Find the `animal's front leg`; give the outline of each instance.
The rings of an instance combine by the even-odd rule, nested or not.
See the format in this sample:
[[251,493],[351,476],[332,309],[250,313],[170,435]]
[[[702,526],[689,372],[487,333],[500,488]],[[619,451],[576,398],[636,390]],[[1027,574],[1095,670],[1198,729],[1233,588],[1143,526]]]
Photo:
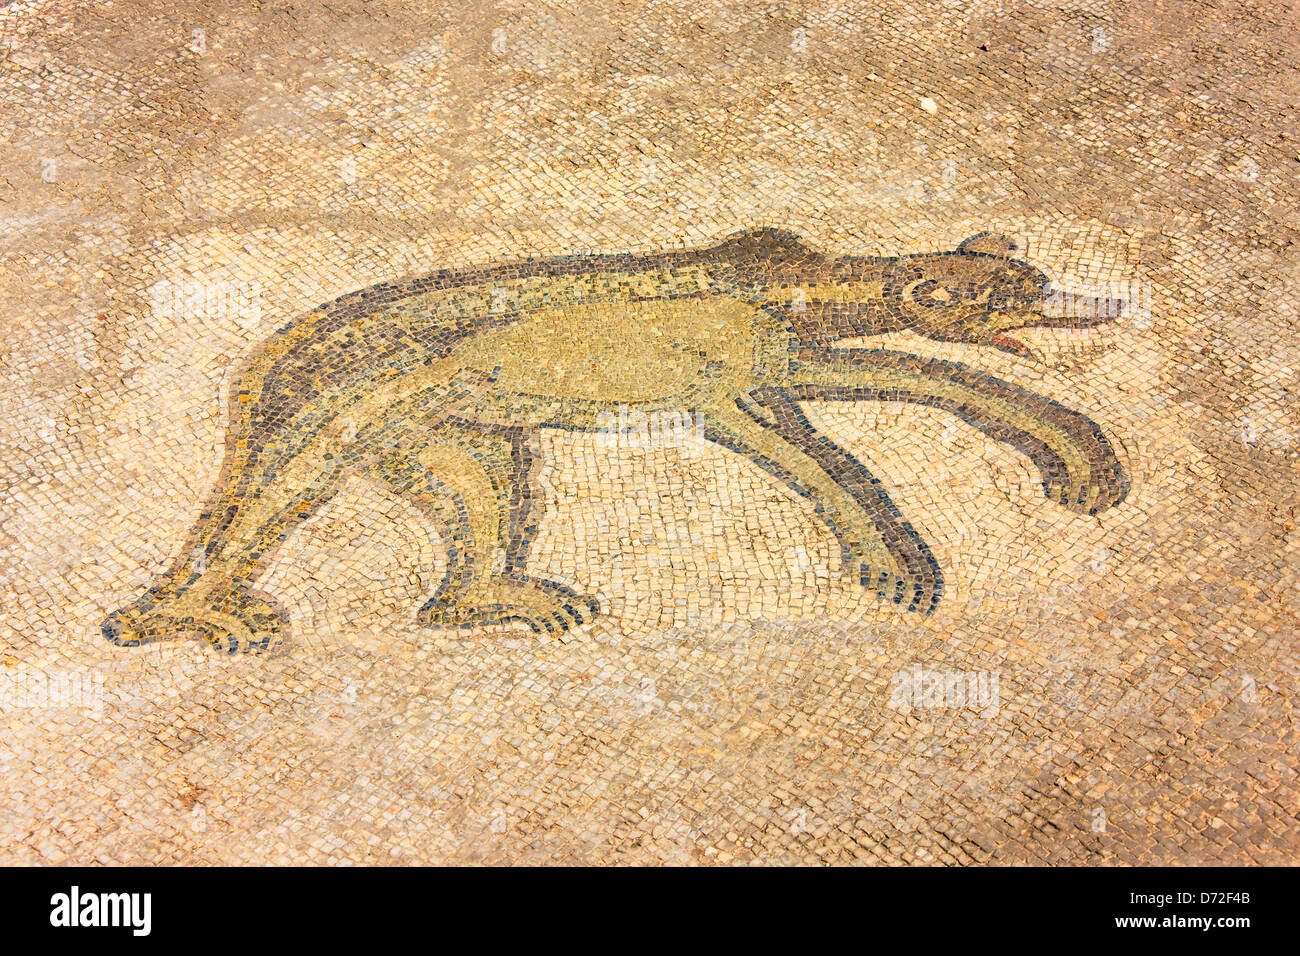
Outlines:
[[1046,497],[1082,513],[1094,514],[1121,502],[1129,491],[1128,479],[1111,446],[1096,423],[1054,401],[964,365],[884,350],[808,349],[800,353],[792,372],[793,386],[786,391],[800,400],[872,400],[913,402],[947,410],[987,434],[1022,451],[1032,459],[1040,471]]
[[744,455],[813,503],[843,546],[845,562],[858,583],[909,609],[930,613],[943,590],[940,570],[926,545],[899,512],[877,480],[857,459],[813,428],[795,401],[778,389],[767,388],[760,397],[746,396],[736,405],[722,404],[701,412],[705,419],[705,438]]

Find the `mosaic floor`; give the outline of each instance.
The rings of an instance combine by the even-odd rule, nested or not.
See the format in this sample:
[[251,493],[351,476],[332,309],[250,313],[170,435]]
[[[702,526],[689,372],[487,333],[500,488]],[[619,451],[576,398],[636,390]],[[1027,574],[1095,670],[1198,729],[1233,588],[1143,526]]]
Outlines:
[[0,651],[0,863],[420,863],[1292,863],[1300,856],[1295,703],[1300,489],[1298,19],[1280,4],[1146,2],[451,4],[357,0],[267,5],[15,0],[0,9],[3,366]]

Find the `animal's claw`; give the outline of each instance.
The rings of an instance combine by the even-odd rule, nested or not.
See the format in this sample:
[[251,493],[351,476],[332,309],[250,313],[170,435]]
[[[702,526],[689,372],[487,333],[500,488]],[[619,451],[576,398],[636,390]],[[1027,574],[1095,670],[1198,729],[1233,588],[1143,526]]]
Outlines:
[[421,609],[417,619],[423,626],[434,627],[450,626],[471,627],[519,622],[525,624],[533,633],[555,635],[564,633],[592,620],[599,614],[599,606],[595,599],[578,593],[563,585],[543,580],[518,576],[500,578],[447,601],[432,602]]
[[233,590],[221,595],[211,595],[203,599],[170,590],[159,590],[134,605],[111,613],[101,625],[101,634],[115,645],[131,647],[190,634],[199,634],[216,650],[230,654],[242,651],[265,651],[279,644],[287,632],[287,615],[280,607],[261,597],[239,590]]
[[914,575],[900,575],[891,571],[882,571],[862,562],[859,566],[859,582],[861,586],[873,591],[880,597],[908,610],[928,615],[937,606],[942,590],[942,583],[937,573],[932,576],[922,574]]
[[1097,474],[1082,480],[1061,476],[1053,476],[1045,481],[1045,492],[1048,499],[1070,510],[1091,515],[1097,514],[1121,503],[1127,496],[1130,487],[1127,478],[1118,463],[1114,463]]

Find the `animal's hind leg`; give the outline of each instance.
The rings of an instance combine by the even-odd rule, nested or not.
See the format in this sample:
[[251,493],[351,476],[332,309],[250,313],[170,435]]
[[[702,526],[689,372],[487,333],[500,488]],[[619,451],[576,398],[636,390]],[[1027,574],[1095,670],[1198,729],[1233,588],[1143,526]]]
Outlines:
[[529,480],[532,460],[523,430],[476,428],[443,422],[420,448],[403,450],[385,460],[376,472],[389,486],[422,507],[447,535],[449,556],[448,571],[434,596],[420,608],[418,620],[427,627],[473,627],[520,621],[536,632],[559,633],[594,617],[599,610],[595,601],[559,584],[527,575],[523,569],[528,545],[536,530],[529,522],[534,489]]
[[287,628],[287,616],[282,608],[254,590],[252,583],[266,556],[299,524],[337,492],[338,468],[314,469],[312,463],[296,462],[281,470],[271,482],[256,493],[244,488],[214,500],[191,533],[185,556],[165,578],[132,604],[109,615],[100,627],[104,637],[120,645],[133,646],[188,633],[200,633],[213,647],[233,653],[238,650],[265,649],[278,642]]
[[446,569],[430,603],[453,601],[472,581],[474,568],[473,537],[468,513],[463,496],[415,457],[415,452],[400,450],[376,461],[371,474],[391,491],[417,507],[438,530],[446,550]]

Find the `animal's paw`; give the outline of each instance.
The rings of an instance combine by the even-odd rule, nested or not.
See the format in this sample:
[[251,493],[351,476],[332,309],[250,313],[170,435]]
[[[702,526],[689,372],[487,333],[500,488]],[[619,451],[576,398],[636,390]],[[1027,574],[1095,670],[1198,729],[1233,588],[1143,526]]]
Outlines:
[[1116,505],[1124,500],[1130,488],[1128,479],[1120,463],[1107,449],[1108,454],[1091,458],[1084,466],[1077,468],[1056,468],[1044,475],[1043,486],[1047,499],[1079,513],[1093,515]]
[[177,638],[187,634],[198,634],[217,650],[232,654],[238,651],[262,651],[278,645],[287,631],[287,616],[282,609],[261,597],[239,590],[231,590],[220,596],[210,596],[202,600],[190,594],[175,595],[165,590],[149,593],[133,605],[110,614],[101,625],[101,632],[106,639],[120,646],[137,646],[152,642]]
[[861,587],[874,591],[881,599],[891,602],[908,611],[929,615],[937,605],[943,592],[943,577],[940,567],[926,544],[907,523],[900,522],[878,528],[878,539],[869,543],[851,542],[847,547],[844,567],[855,575]]
[[470,627],[522,622],[536,634],[561,634],[595,618],[600,612],[597,601],[561,584],[520,575],[499,577],[482,585],[470,587],[455,595],[431,601],[419,610],[418,621],[424,627]]
[[1062,412],[1058,424],[1068,437],[1068,448],[1033,456],[1041,471],[1044,492],[1047,499],[1082,514],[1096,514],[1122,502],[1130,490],[1129,479],[1113,448],[1096,423],[1081,415]]
[[873,591],[881,598],[900,606],[906,610],[928,614],[937,606],[943,590],[942,577],[937,567],[927,562],[905,574],[900,574],[891,569],[885,570],[867,561],[857,561],[858,582],[863,587]]

